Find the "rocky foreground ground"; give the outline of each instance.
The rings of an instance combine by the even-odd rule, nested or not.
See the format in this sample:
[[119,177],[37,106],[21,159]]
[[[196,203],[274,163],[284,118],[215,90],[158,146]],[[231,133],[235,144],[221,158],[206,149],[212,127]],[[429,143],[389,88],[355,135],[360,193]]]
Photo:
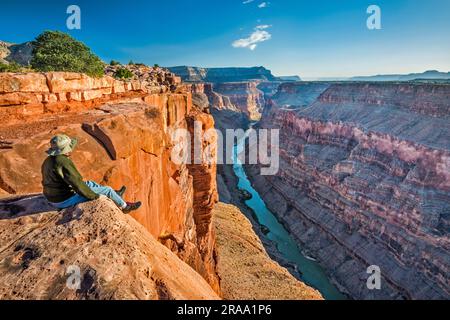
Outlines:
[[[49,207],[41,195],[9,198],[0,202],[0,281],[2,285],[0,289],[0,299],[129,299],[147,300],[152,299],[218,299],[219,297],[202,277],[167,248],[154,239],[144,227],[131,217],[123,214],[109,199],[102,199],[59,212]],[[76,270],[80,271],[79,286],[76,285]]]

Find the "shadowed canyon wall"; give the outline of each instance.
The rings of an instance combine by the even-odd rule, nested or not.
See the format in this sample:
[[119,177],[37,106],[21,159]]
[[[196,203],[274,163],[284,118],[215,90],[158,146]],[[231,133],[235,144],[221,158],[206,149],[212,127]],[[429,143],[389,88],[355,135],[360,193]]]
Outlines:
[[[354,298],[371,299],[448,299],[450,295],[450,178],[450,85],[395,83],[292,83],[283,85],[267,104],[260,127],[280,129],[280,172],[275,176],[261,177],[257,166],[247,166],[248,172],[256,188],[264,198],[268,206],[286,225],[299,242],[318,259],[332,277]],[[366,283],[368,277],[367,268],[373,265],[380,266],[382,279],[381,290],[368,290]]]

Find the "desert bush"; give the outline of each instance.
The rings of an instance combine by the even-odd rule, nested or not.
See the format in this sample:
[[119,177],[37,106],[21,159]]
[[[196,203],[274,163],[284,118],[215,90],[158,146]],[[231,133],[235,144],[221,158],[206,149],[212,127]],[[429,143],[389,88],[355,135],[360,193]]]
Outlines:
[[104,75],[104,63],[95,55],[91,51],[85,44],[72,38],[71,36],[65,33],[57,31],[46,31],[38,36],[33,43],[33,56],[31,61],[31,65],[35,70],[44,72],[55,71],[63,71],[84,73],[94,77],[100,77]]
[[14,62],[7,64],[0,62],[0,72],[21,72],[24,68],[20,65]]
[[125,68],[120,68],[115,72],[114,77],[118,79],[129,79],[133,77],[133,73],[129,70]]

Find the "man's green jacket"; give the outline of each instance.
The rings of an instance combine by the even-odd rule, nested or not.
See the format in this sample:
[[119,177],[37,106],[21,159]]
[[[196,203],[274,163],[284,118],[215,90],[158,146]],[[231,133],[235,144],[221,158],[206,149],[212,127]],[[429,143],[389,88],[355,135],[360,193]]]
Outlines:
[[62,155],[56,156],[49,156],[44,162],[41,169],[43,178],[42,182],[44,195],[50,203],[60,203],[67,200],[76,194],[84,197],[89,200],[95,200],[100,196],[93,192],[84,182],[82,177],[69,157]]

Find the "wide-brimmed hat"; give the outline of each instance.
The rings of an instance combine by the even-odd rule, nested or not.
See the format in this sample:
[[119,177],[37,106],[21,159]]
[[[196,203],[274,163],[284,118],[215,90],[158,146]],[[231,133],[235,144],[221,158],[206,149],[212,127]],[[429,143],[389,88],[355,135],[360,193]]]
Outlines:
[[77,144],[78,140],[75,138],[71,138],[64,134],[58,134],[51,139],[50,142],[51,148],[46,152],[51,156],[64,155],[69,153],[72,152]]

